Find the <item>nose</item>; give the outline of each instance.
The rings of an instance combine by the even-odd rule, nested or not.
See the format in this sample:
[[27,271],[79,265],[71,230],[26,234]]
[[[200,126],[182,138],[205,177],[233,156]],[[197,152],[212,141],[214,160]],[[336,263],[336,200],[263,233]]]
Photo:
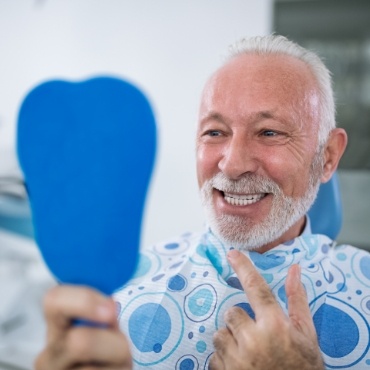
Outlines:
[[255,173],[258,168],[258,161],[256,157],[251,144],[244,138],[234,136],[225,148],[222,157],[219,162],[218,166],[222,173],[230,179],[236,180],[248,173]]

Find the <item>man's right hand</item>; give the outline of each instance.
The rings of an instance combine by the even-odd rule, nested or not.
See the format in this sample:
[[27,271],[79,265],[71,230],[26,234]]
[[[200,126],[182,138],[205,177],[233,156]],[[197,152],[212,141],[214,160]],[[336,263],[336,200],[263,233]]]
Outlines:
[[266,282],[253,265],[249,258],[240,252],[234,250],[228,252],[228,259],[233,269],[237,275],[253,309],[256,314],[253,320],[241,307],[230,307],[224,315],[226,326],[215,333],[214,338],[215,351],[210,361],[209,369],[217,370],[325,370],[315,328],[312,318],[305,289],[301,282],[300,269],[298,265],[291,266],[288,272],[285,287],[288,303],[288,315],[285,314]]
[[[119,328],[116,316],[116,308],[113,300],[89,288],[70,286],[58,286],[49,291],[45,298],[45,313],[47,324],[47,343],[45,348],[36,359],[35,370],[101,369],[112,370],[132,370],[132,361],[128,341]],[[79,325],[74,324],[75,319],[90,321],[102,325],[98,327]]]

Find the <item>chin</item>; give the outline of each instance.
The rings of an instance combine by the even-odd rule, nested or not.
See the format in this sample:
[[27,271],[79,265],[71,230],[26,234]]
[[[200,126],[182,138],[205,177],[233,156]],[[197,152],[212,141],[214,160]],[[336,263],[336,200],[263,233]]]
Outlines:
[[288,228],[281,229],[271,228],[271,224],[268,222],[263,222],[257,225],[248,225],[244,220],[239,217],[224,215],[215,220],[209,220],[209,224],[211,229],[218,238],[226,245],[244,251],[256,250],[280,238]]
[[254,223],[244,217],[225,214],[217,215],[214,209],[213,205],[206,208],[207,219],[211,228],[214,233],[224,244],[237,249],[246,251],[251,250],[257,250],[262,247],[271,244],[280,240],[282,236],[306,214],[313,201],[311,196],[298,199],[287,197],[276,198],[268,215]]

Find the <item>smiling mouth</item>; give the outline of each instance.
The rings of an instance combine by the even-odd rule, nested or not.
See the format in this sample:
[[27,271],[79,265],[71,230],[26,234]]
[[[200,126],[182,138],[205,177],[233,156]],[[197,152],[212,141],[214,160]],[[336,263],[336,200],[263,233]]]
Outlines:
[[229,204],[237,206],[244,206],[253,204],[259,201],[264,198],[267,194],[267,193],[245,194],[241,194],[227,193],[219,190],[223,196],[226,202]]

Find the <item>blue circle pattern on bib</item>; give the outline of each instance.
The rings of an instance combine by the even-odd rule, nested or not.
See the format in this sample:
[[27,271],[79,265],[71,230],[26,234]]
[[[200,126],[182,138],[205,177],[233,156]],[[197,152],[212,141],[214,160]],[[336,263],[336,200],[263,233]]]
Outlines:
[[[254,319],[255,315],[248,301],[238,278],[232,271],[226,259],[226,254],[230,248],[224,245],[209,232],[202,235],[187,234],[177,240],[156,245],[150,250],[144,250],[135,278],[114,296],[120,304],[119,326],[130,337],[135,369],[174,370],[187,370],[208,369],[209,360],[213,352],[212,338],[215,331],[225,326],[223,318],[227,309],[233,306],[240,307]],[[261,255],[255,252],[246,252],[271,288],[284,311],[287,312],[287,300],[285,290],[285,277],[290,266],[299,262],[302,269],[302,281],[306,289],[315,327],[317,331],[319,344],[327,369],[370,369],[369,345],[370,341],[370,254],[349,246],[333,247],[330,238],[318,235],[305,235],[277,247]]]

